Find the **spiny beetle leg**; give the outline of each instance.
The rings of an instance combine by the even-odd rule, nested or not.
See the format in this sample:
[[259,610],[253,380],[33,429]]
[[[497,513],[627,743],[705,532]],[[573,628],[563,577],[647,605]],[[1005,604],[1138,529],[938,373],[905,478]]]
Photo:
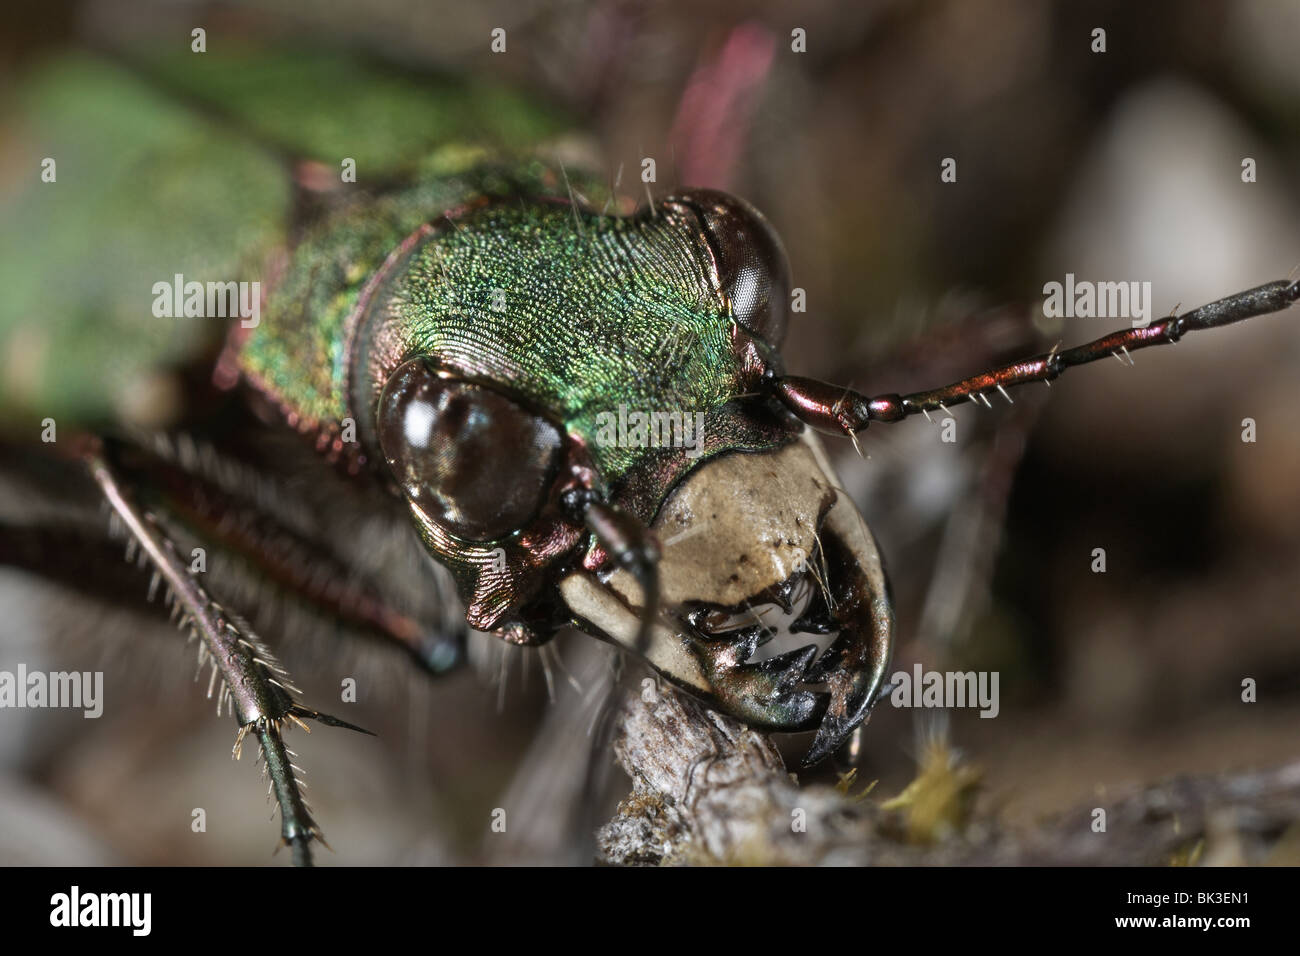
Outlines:
[[240,727],[232,753],[238,759],[243,739],[251,732],[256,734],[282,821],[282,841],[292,847],[294,865],[311,865],[310,841],[314,838],[326,843],[302,794],[291,752],[284,745],[281,730],[287,720],[307,729],[304,718],[316,719],[327,724],[367,732],[348,723],[298,705],[291,696],[298,692],[279,663],[242,618],[226,611],[210,595],[178,555],[175,545],[150,514],[137,508],[98,441],[89,443],[82,457],[114,514],[126,529],[129,549],[151,565],[184,629],[200,639],[200,665],[210,661],[221,682],[218,698],[218,714],[227,702]]
[[147,499],[163,524],[176,515],[182,524],[197,525],[212,547],[248,567],[252,574],[277,583],[285,597],[363,634],[397,646],[410,655],[421,669],[433,676],[451,673],[465,662],[467,634],[464,619],[434,623],[406,613],[367,571],[350,563],[348,558],[281,513],[285,491],[273,474],[238,451],[195,440],[188,433],[140,432],[115,461],[121,483],[129,483],[141,499]]
[[329,848],[301,792],[300,786],[294,772],[296,768],[291,759],[294,755],[284,744],[281,732],[282,721],[261,718],[254,726],[261,748],[265,768],[270,778],[270,785],[281,813],[282,836],[281,844],[290,846],[294,866],[306,867],[313,865],[310,843],[313,838]]

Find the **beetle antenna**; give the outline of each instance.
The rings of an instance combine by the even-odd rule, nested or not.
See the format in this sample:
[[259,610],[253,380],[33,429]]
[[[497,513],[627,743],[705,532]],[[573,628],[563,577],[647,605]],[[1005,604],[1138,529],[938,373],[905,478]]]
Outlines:
[[780,398],[804,423],[829,434],[852,435],[872,422],[894,422],[918,413],[924,414],[963,399],[979,400],[989,405],[987,393],[996,390],[1010,400],[1005,388],[1037,381],[1050,382],[1069,368],[1113,356],[1126,364],[1132,364],[1131,350],[1174,343],[1189,332],[1225,326],[1248,318],[1284,310],[1300,299],[1300,281],[1280,280],[1229,296],[1183,314],[1139,327],[1123,329],[1066,351],[1055,347],[1049,352],[996,368],[941,388],[904,395],[888,394],[872,397],[812,379],[791,376],[774,378],[773,387]]

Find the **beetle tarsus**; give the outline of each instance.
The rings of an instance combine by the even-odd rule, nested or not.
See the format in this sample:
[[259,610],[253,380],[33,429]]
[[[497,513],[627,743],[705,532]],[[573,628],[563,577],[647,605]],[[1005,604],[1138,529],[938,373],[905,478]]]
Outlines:
[[265,765],[281,815],[281,843],[291,847],[294,866],[312,866],[310,844],[313,838],[328,847],[304,797],[281,732],[282,721],[261,719],[252,728],[259,740]]

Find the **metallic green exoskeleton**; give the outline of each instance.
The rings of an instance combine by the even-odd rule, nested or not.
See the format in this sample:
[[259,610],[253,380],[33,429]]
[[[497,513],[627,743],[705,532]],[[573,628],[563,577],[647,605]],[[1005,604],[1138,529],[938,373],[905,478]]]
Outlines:
[[[876,397],[786,374],[780,357],[790,285],[782,244],[764,218],[740,198],[688,189],[636,211],[614,210],[598,184],[535,156],[563,126],[502,93],[424,87],[332,58],[250,54],[137,60],[133,70],[88,57],[52,63],[23,89],[23,155],[34,185],[5,200],[0,341],[10,369],[0,396],[8,442],[49,433],[49,456],[15,455],[1,558],[119,596],[120,583],[61,560],[64,544],[97,568],[113,568],[122,541],[209,661],[241,730],[259,738],[282,813],[282,835],[303,862],[318,830],[301,796],[280,734],[286,721],[342,722],[305,707],[265,643],[286,604],[312,620],[405,646],[428,670],[447,671],[463,658],[464,624],[519,644],[540,644],[570,625],[644,656],[665,678],[763,729],[815,732],[809,763],[839,748],[885,692],[894,624],[882,561],[866,524],[835,479],[813,429],[843,436],[1027,381],[1050,380],[1071,366],[1289,306],[1300,294],[1300,283],[1280,281],[1150,325],[1006,366],[930,392]],[[775,629],[758,611],[784,612],[787,631],[821,636],[821,642],[763,658]],[[183,395],[148,388],[161,366],[177,368]],[[464,615],[453,621],[438,582],[449,574]],[[196,548],[212,555],[209,574],[187,560]],[[55,498],[58,510],[26,504]]]
[[[771,395],[789,282],[780,243],[757,211],[722,193],[688,192],[629,217],[607,217],[546,193],[544,186],[476,169],[454,210],[430,208],[416,191],[393,199],[396,212],[376,227],[373,205],[343,211],[302,241],[261,323],[240,347],[241,373],[302,429],[358,470],[382,460],[430,553],[453,573],[472,627],[534,645],[572,622],[622,643],[637,629],[613,623],[631,600],[642,621],[640,648],[670,679],[765,727],[792,731],[821,725],[815,756],[822,757],[856,727],[880,687],[889,658],[891,614],[871,536],[847,519],[826,522],[837,499],[830,476],[802,435],[804,425]],[[821,566],[824,589],[796,629],[843,633],[817,675],[839,689],[834,701],[800,686],[818,652],[815,644],[757,663],[746,662],[767,632],[749,621],[722,634],[704,632],[698,622],[773,600],[792,610],[791,596],[813,580]],[[653,555],[647,526],[663,540],[728,529],[724,544],[693,543],[709,563]],[[767,454],[730,480],[720,502],[709,462],[737,452]],[[662,576],[667,607],[660,623],[653,601],[630,595],[609,574],[622,563],[652,592]],[[683,504],[699,494],[711,496],[708,515]],[[320,262],[335,263],[336,284],[321,283]],[[355,424],[355,442],[341,439],[344,422]],[[372,228],[384,238],[357,243]],[[687,480],[699,468],[703,484]]]

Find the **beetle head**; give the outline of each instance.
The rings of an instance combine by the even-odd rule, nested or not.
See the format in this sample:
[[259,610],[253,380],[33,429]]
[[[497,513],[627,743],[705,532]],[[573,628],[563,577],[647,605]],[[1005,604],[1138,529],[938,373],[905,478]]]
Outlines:
[[[569,623],[645,656],[665,678],[755,725],[784,732],[818,728],[809,760],[825,757],[861,723],[881,689],[892,646],[892,617],[879,553],[853,503],[839,490],[819,446],[773,392],[790,291],[782,244],[765,220],[743,201],[710,190],[674,196],[635,220],[611,221],[552,206],[488,206],[449,231],[421,234],[377,288],[358,326],[360,347],[352,358],[361,426],[381,452],[430,553],[451,571],[466,602],[469,625],[519,643],[539,643]],[[675,415],[690,440],[664,443],[628,440],[627,410]],[[772,655],[779,631],[822,635],[824,642]],[[500,294],[509,308],[473,308],[475,290]]]

